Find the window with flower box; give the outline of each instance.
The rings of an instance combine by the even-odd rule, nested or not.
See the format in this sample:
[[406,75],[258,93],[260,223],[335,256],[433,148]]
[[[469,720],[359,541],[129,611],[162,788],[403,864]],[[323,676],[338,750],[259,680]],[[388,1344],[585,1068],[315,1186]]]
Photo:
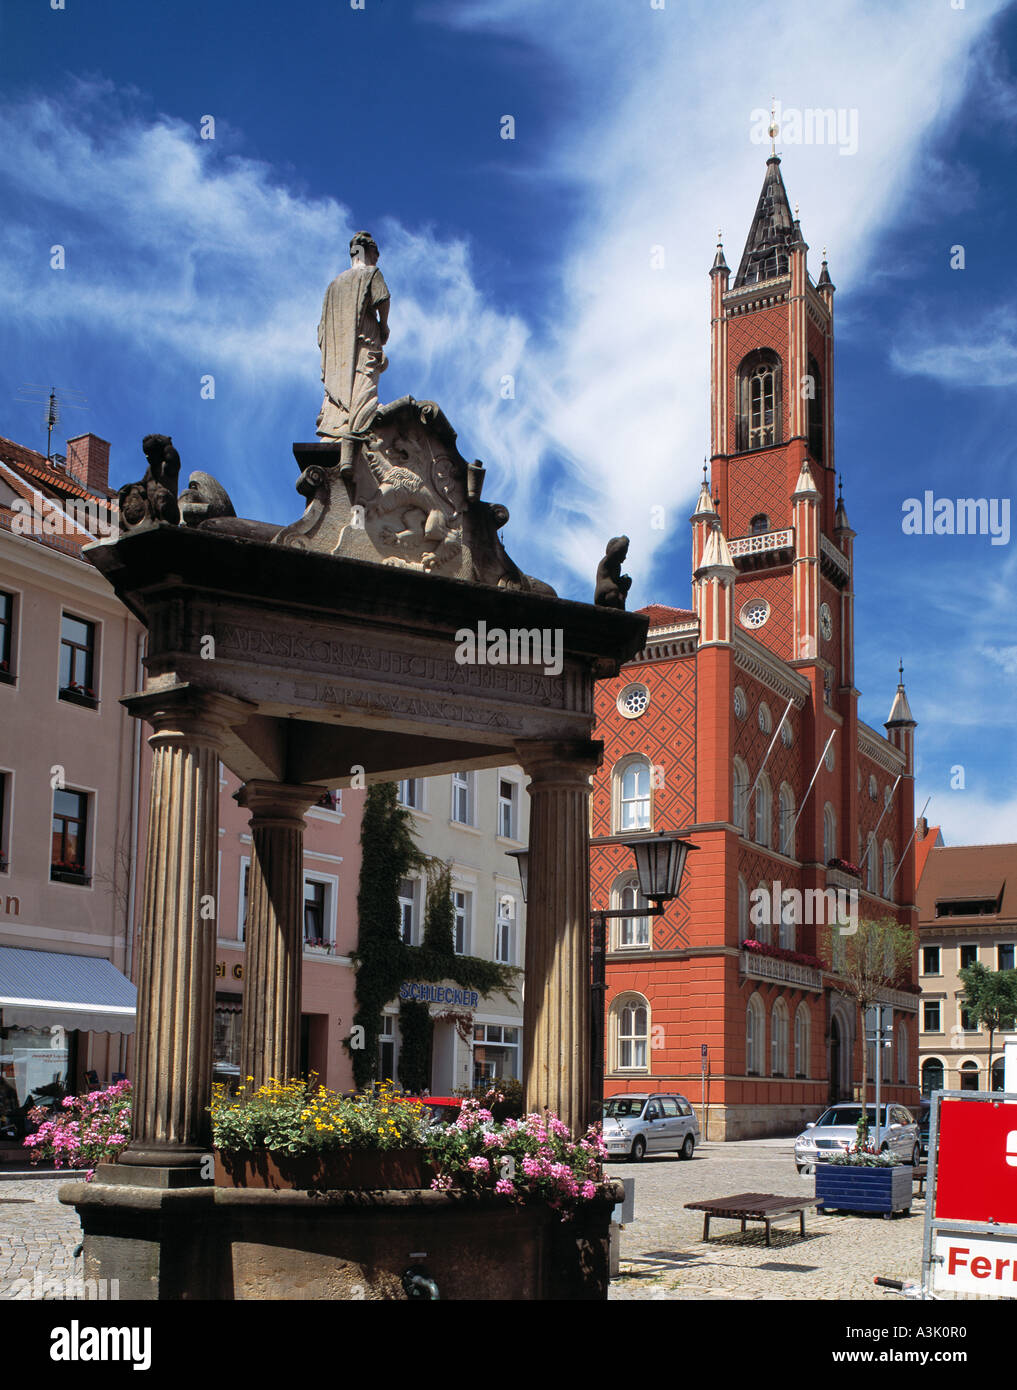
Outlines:
[[91,883],[87,857],[89,797],[87,793],[65,789],[56,789],[54,793],[52,820],[51,881],[87,886]]
[[474,1031],[473,1068],[473,1085],[477,1086],[500,1079],[518,1079],[520,1074],[519,1055],[520,1028],[498,1024],[476,1024]]
[[96,624],[63,612],[61,623],[61,636],[59,670],[59,697],[63,700],[90,708],[97,708],[98,703],[95,673],[96,641]]
[[304,949],[327,954],[333,950],[335,943],[335,921],[334,882],[321,876],[304,875]]

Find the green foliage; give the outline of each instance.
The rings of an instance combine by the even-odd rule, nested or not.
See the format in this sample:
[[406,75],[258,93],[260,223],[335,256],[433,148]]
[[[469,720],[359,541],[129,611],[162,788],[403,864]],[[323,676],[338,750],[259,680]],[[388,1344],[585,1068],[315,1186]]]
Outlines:
[[1017,970],[990,971],[979,961],[959,971],[959,976],[965,987],[964,1005],[977,1021],[989,1029],[989,1052],[988,1063],[991,1088],[991,1072],[994,1034],[1001,1029],[1011,1028],[1017,1015]]
[[[358,946],[353,958],[357,968],[355,1025],[363,1028],[363,1047],[349,1047],[357,1089],[369,1086],[375,1076],[383,1009],[395,997],[402,982],[409,979],[431,982],[450,980],[486,997],[496,990],[508,991],[520,972],[515,968],[471,956],[457,955],[454,949],[454,912],[451,897],[451,866],[425,857],[415,843],[411,814],[398,803],[395,783],[381,783],[369,787],[361,826],[362,861],[358,898],[359,929]],[[400,1007],[401,1047],[399,1073],[401,1082],[414,1092],[430,1086],[426,1072],[432,1026],[427,1006],[404,1000]],[[427,900],[422,945],[414,948],[402,942],[398,900],[399,884],[412,870],[427,866]]]
[[400,1003],[399,1017],[400,1041],[398,1070],[400,1084],[408,1093],[418,1095],[430,1088],[430,1065],[433,1025],[428,1005],[420,1001],[404,1000]]
[[361,832],[362,860],[358,897],[359,935],[354,960],[357,967],[355,1025],[363,1028],[363,1048],[350,1049],[355,1082],[359,1090],[370,1084],[375,1075],[383,1007],[397,994],[400,983],[407,977],[407,950],[401,938],[398,898],[400,880],[425,862],[414,841],[410,813],[398,803],[396,784],[384,783],[370,787],[366,798]]
[[249,1096],[243,1087],[232,1097],[221,1084],[214,1085],[211,1109],[213,1144],[222,1152],[237,1152],[262,1148],[294,1154],[321,1153],[345,1148],[398,1149],[423,1145],[430,1121],[424,1106],[399,1100],[393,1089],[385,1083],[377,1090],[349,1100],[313,1082],[296,1079],[283,1083],[272,1079]]

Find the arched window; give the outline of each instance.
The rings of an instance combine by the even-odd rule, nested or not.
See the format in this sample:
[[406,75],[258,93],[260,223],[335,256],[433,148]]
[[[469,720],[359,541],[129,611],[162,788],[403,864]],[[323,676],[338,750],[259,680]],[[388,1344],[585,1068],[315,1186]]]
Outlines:
[[737,446],[739,450],[759,449],[782,442],[782,372],[780,358],[771,349],[759,349],[745,356],[740,365],[738,375],[738,417]]
[[768,945],[772,943],[772,904],[768,907],[764,905],[771,904],[770,890],[761,880],[757,887],[757,893],[756,902],[761,905],[761,920],[757,923],[753,922],[753,934],[758,941]]
[[870,832],[868,837],[866,849],[867,853],[866,864],[866,881],[867,889],[870,893],[879,894],[879,868],[877,846],[874,834]]
[[792,788],[786,782],[781,785],[779,796],[779,835],[778,848],[780,852],[790,857],[794,858],[794,840],[795,800]]
[[759,775],[755,790],[755,817],[754,826],[756,843],[769,848],[772,844],[772,795],[768,775],[764,772]]
[[741,942],[749,938],[752,934],[749,921],[749,897],[747,885],[745,879],[739,874],[738,881],[738,909],[739,941]]
[[768,532],[770,528],[770,523],[768,515],[763,513],[758,513],[752,517],[750,524],[750,534],[756,535]]
[[763,1004],[758,994],[754,993],[748,1001],[746,1012],[746,1073],[750,1075],[761,1075],[763,1070],[762,1060],[765,1043],[765,1012]]
[[640,830],[649,829],[651,824],[650,781],[650,763],[644,756],[631,756],[615,766],[614,775],[615,797],[615,831]]
[[643,996],[631,993],[619,997],[612,1005],[612,1018],[615,1034],[614,1058],[617,1070],[648,1072],[649,1038],[649,1003]]
[[733,822],[739,829],[743,836],[748,837],[748,801],[749,779],[747,766],[741,758],[736,756],[733,760],[733,809],[732,814]]
[[894,874],[895,870],[893,849],[889,841],[884,841],[882,856],[882,863],[883,897],[892,900]]
[[779,906],[779,932],[778,943],[781,948],[793,951],[796,946],[796,929],[795,912],[793,902],[786,902],[782,900]]
[[646,903],[639,893],[638,880],[635,875],[628,875],[616,882],[613,892],[614,907],[618,909],[633,909],[633,916],[616,919],[616,938],[615,945],[617,949],[650,947],[650,925],[648,917],[637,915],[638,909],[645,908]]
[[835,812],[831,804],[827,802],[824,807],[823,819],[824,831],[824,859],[827,864],[833,859],[837,857],[837,821]]
[[906,1084],[908,1080],[909,1048],[909,1032],[907,1022],[901,1018],[897,1026],[896,1032],[897,1078],[899,1084]]
[[811,1034],[811,1021],[808,1006],[803,1001],[796,1009],[794,1027],[794,1074],[798,1079],[809,1076],[810,1066]]
[[1004,1058],[996,1058],[992,1064],[991,1090],[996,1091],[1003,1091],[1004,1087]]
[[928,1058],[922,1063],[921,1072],[921,1094],[926,1097],[932,1096],[933,1091],[944,1089],[944,1067],[942,1061],[936,1058]]
[[976,1091],[980,1089],[979,1064],[974,1060],[967,1060],[962,1063],[960,1069],[960,1089]]
[[822,381],[817,360],[810,354],[808,358],[808,371],[811,382],[811,390],[807,400],[807,419],[809,451],[817,462],[823,462],[824,439],[823,420],[823,390]]
[[775,1076],[788,1076],[788,1042],[789,1024],[787,1007],[783,999],[777,999],[773,1007],[771,1017],[771,1074]]

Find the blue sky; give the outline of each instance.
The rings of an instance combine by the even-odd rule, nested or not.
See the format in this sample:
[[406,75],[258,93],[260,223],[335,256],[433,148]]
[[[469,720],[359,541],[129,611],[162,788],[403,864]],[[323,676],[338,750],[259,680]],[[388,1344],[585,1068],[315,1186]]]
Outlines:
[[[776,97],[785,109],[836,108],[857,121],[857,146],[779,141],[788,193],[799,205],[814,276],[825,244],[837,289],[837,457],[856,540],[857,674],[863,719],[880,728],[891,702],[900,657],[918,726],[919,794],[950,843],[1017,839],[1015,718],[1017,538],[903,535],[902,504],[910,496],[1010,498],[1017,454],[1012,422],[1017,373],[1017,291],[1012,250],[1017,196],[1017,6],[1002,0],[842,0],[751,4],[648,0],[369,0],[358,10],[344,0],[138,5],[135,0],[8,0],[0,8],[0,322],[4,323],[0,433],[44,448],[38,410],[15,401],[21,381],[53,383],[85,392],[90,410],[66,423],[111,439],[113,484],[140,477],[142,434],[171,432],[187,470],[201,467],[224,480],[241,514],[284,520],[300,513],[290,441],[312,438],[320,394],[315,332],[324,285],[345,265],[348,236],[362,226],[376,235],[393,300],[383,400],[407,393],[441,402],[467,454],[489,465],[486,495],[511,507],[506,543],[517,562],[571,597],[588,598],[605,538],[628,532],[634,603],[689,604],[688,523],[706,446],[709,272],[718,225],[736,266],[762,180],[767,147],[753,141],[754,113]],[[51,245],[66,247],[66,269],[50,269]],[[215,400],[201,400],[201,376],[215,375]],[[203,116],[215,116],[215,140],[198,138]],[[515,118],[515,140],[501,139],[503,115]],[[515,399],[501,398],[503,375],[515,377]],[[964,247],[964,269],[950,269],[954,246]],[[665,529],[651,527],[654,507],[665,508]]]

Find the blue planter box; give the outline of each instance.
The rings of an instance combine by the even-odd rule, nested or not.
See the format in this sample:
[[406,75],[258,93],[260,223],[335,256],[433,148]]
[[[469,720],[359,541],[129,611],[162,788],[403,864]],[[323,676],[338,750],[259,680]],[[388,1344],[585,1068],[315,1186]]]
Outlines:
[[898,1165],[891,1167],[858,1167],[823,1163],[816,1166],[815,1195],[819,1211],[839,1210],[890,1214],[897,1211],[909,1211],[912,1203],[913,1181],[913,1169],[911,1165]]

